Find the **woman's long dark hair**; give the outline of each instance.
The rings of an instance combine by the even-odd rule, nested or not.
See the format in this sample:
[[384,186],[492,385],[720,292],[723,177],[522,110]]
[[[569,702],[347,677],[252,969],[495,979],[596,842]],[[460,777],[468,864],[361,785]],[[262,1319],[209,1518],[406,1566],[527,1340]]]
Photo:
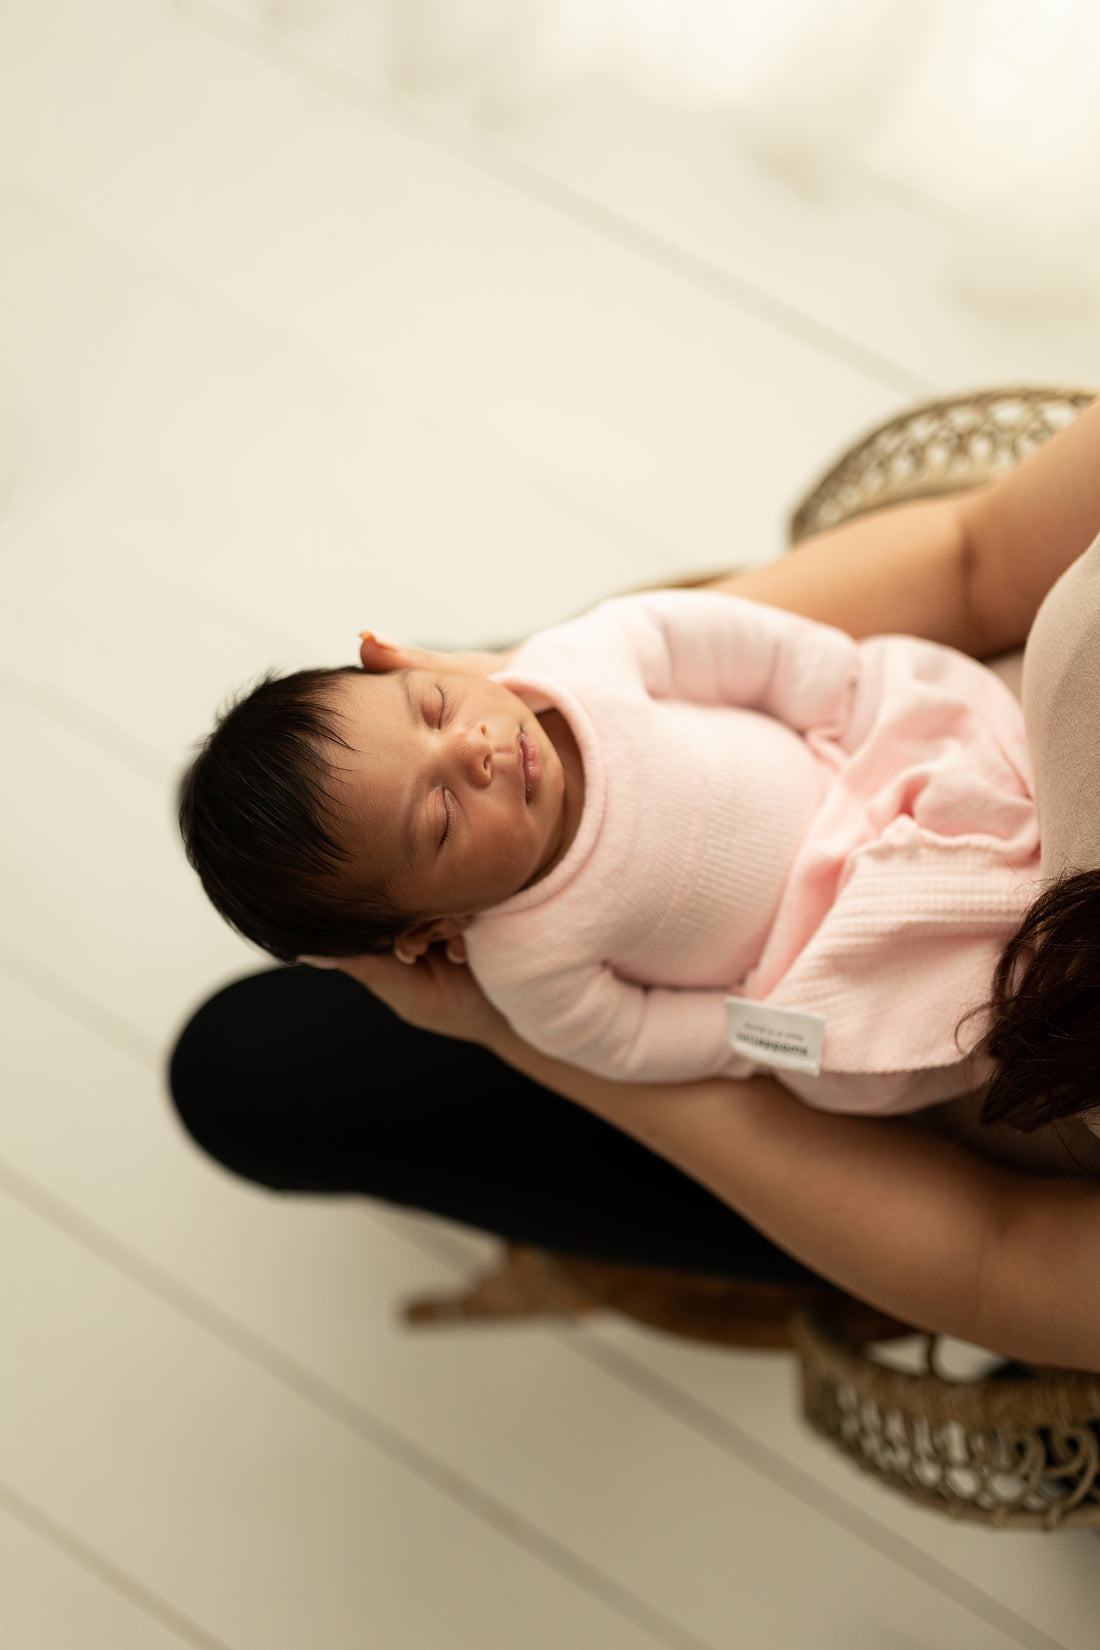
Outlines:
[[1004,1123],[1026,1134],[1058,1120],[1077,1117],[1100,1106],[1100,870],[1066,875],[1038,897],[1003,953],[994,978],[990,1027],[978,1049],[996,1063],[996,1073],[986,1088],[979,1120],[984,1124]]

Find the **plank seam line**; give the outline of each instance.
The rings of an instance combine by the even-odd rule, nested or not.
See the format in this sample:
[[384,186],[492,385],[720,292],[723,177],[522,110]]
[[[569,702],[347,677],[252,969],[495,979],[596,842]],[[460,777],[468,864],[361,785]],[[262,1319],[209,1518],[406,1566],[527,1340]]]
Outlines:
[[0,1186],[15,1203],[64,1234],[169,1309],[179,1313],[225,1347],[461,1507],[605,1607],[616,1612],[669,1650],[717,1650],[562,1542],[376,1414],[347,1396],[269,1341],[221,1309],[4,1160],[0,1159]]
[[6,1483],[0,1480],[0,1506],[5,1507],[11,1516],[136,1607],[197,1650],[232,1650],[227,1642],[211,1634],[192,1618],[185,1615],[22,1496]]
[[934,382],[733,273],[721,269],[621,213],[538,171],[533,165],[498,148],[471,128],[448,122],[424,108],[332,64],[319,62],[271,33],[228,18],[201,0],[174,0],[178,12],[209,33],[240,50],[299,75],[350,105],[369,108],[371,113],[451,156],[457,153],[482,172],[549,206],[575,223],[716,298],[740,308],[773,329],[866,374],[873,381],[907,396],[927,396],[939,388]]

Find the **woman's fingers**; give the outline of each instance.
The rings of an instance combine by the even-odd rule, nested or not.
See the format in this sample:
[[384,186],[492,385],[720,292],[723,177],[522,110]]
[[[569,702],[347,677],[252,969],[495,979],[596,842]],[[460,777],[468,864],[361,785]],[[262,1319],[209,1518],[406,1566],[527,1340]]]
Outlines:
[[370,630],[361,632],[360,661],[364,669],[372,674],[398,669],[422,669],[482,675],[490,675],[504,668],[511,656],[511,652],[448,652],[406,647]]
[[360,635],[360,663],[368,673],[382,673],[396,669],[417,667],[423,655],[418,650],[410,649],[370,631],[362,631]]
[[408,977],[414,970],[391,954],[382,954],[336,959],[337,966],[345,973],[362,985],[366,986],[400,1012],[396,999],[416,996]]
[[390,954],[333,959],[308,957],[297,959],[313,966],[339,969],[369,990],[408,1023],[442,1035],[484,1043],[502,1023],[466,967],[447,958],[440,947],[433,947],[411,965]]

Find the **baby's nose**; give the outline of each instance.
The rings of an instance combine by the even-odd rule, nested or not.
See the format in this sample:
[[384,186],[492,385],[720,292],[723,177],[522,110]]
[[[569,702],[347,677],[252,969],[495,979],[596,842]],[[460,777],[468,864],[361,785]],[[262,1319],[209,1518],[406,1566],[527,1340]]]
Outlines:
[[492,778],[492,745],[487,726],[483,722],[469,726],[466,732],[461,758],[465,770],[471,783],[483,786],[489,784]]

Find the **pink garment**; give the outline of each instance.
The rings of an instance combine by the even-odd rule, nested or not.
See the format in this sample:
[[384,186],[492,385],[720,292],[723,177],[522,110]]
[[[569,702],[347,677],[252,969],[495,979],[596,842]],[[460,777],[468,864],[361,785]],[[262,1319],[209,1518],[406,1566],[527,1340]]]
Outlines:
[[984,1029],[979,1016],[954,1037],[961,1016],[985,1002],[997,958],[1036,890],[1039,846],[1021,714],[1009,691],[989,671],[951,650],[902,636],[857,643],[837,630],[751,602],[706,592],[667,591],[612,601],[527,643],[499,678],[537,711],[556,706],[571,724],[584,763],[586,804],[569,852],[546,878],[478,918],[467,933],[469,960],[483,987],[522,1035],[545,1051],[606,1076],[661,1081],[750,1074],[756,1067],[728,1046],[724,1000],[726,993],[825,1016],[822,1075],[776,1074],[805,1099],[835,1110],[903,1111],[963,1092],[977,1075],[964,1060]]

